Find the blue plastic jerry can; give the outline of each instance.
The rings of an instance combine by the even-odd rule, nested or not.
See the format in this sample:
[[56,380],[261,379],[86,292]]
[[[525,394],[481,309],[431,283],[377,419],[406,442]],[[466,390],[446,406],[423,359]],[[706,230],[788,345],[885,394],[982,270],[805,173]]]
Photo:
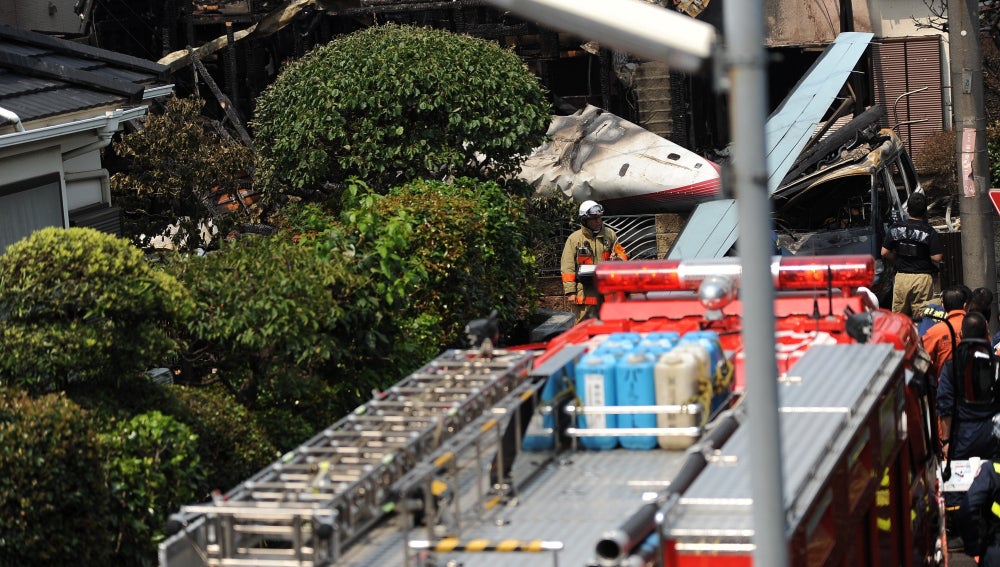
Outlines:
[[[586,355],[577,365],[575,374],[577,395],[584,406],[607,407],[616,405],[615,371],[616,357],[609,354],[595,354]],[[594,414],[578,416],[578,427],[582,429],[612,429],[617,427],[617,416],[613,414]],[[578,440],[583,447],[593,450],[609,450],[617,447],[618,441],[617,436],[583,436]]]
[[611,354],[619,358],[633,351],[642,338],[639,333],[625,332],[616,332],[609,335],[594,351],[595,354]]
[[[655,405],[655,391],[654,366],[657,358],[650,354],[637,350],[618,361],[615,378],[617,406],[638,406]],[[652,414],[632,414],[625,413],[617,415],[618,429],[637,428],[657,428],[656,416]],[[633,436],[623,435],[619,437],[619,442],[622,447],[635,450],[648,450],[657,446],[657,436]]]
[[680,334],[676,332],[654,332],[646,335],[639,343],[637,347],[638,350],[649,353],[658,358],[661,355],[671,350],[680,341]]

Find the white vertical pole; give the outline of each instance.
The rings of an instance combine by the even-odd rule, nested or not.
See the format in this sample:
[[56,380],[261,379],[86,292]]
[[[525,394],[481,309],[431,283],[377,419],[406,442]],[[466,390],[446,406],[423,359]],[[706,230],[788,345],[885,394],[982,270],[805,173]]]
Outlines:
[[781,445],[777,398],[777,368],[775,346],[774,286],[770,269],[773,249],[765,140],[765,125],[767,114],[767,73],[763,5],[763,0],[727,1],[724,6],[725,57],[730,81],[730,122],[734,139],[733,170],[740,225],[738,249],[742,261],[741,302],[744,307],[742,337],[746,354],[745,365],[747,380],[748,425],[753,447],[751,455],[751,483],[753,495],[754,566],[785,567],[789,560],[784,510]]

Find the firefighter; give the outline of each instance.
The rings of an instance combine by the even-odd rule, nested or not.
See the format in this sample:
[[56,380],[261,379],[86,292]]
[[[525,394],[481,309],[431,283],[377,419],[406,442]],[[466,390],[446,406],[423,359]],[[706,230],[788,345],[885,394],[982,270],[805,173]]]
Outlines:
[[952,356],[942,367],[937,389],[937,404],[941,421],[941,441],[949,460],[963,460],[975,457],[986,459],[1000,459],[1000,443],[993,434],[991,418],[1000,411],[1000,401],[990,385],[982,382],[992,380],[996,370],[993,366],[996,358],[989,344],[986,320],[980,312],[968,312],[962,323],[961,332],[962,339]]
[[581,228],[571,234],[565,243],[561,258],[561,270],[564,293],[575,316],[576,324],[588,317],[596,316],[597,293],[591,277],[580,277],[580,266],[593,265],[610,260],[626,260],[627,256],[613,230],[603,224],[603,207],[595,201],[588,200],[581,203],[578,211]]
[[891,225],[881,250],[882,257],[895,263],[896,271],[893,287],[892,311],[911,316],[932,299],[933,277],[938,271],[937,264],[943,259],[943,248],[937,231],[925,220],[926,210],[926,196],[922,193],[914,193],[909,197],[907,204],[909,219],[897,221]]
[[932,325],[925,331],[921,340],[924,348],[930,357],[931,366],[929,370],[934,379],[938,378],[945,363],[951,356],[953,345],[960,341],[962,336],[960,330],[966,313],[966,305],[970,295],[965,290],[965,286],[958,285],[947,288],[942,294],[942,303],[943,315],[938,318],[938,322]]
[[[1000,567],[1000,461],[988,460],[982,462],[969,488],[963,497],[962,508],[968,512],[962,535],[965,554],[979,557],[978,566]],[[1000,420],[993,419],[993,435],[1000,440]]]

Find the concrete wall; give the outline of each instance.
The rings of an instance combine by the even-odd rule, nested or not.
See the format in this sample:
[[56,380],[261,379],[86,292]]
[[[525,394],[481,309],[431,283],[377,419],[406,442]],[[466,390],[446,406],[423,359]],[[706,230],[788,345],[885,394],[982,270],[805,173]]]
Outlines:
[[906,37],[941,34],[940,30],[924,27],[931,22],[931,14],[922,0],[870,0],[869,8],[872,31],[876,37]]

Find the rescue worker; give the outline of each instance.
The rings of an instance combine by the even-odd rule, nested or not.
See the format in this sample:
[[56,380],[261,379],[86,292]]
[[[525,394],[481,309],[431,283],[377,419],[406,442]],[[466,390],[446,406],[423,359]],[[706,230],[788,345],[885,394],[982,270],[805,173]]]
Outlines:
[[981,344],[985,346],[985,355],[992,351],[989,342],[986,321],[981,312],[967,312],[963,321],[961,331],[962,340],[951,357],[941,369],[937,390],[937,403],[941,424],[941,442],[949,460],[965,460],[975,456],[984,459],[1000,459],[1000,443],[993,434],[992,416],[1000,412],[1000,402],[992,393],[982,392],[983,388],[974,388],[973,383],[977,377],[973,372],[980,361],[989,362],[990,358],[983,359],[984,350],[975,348]]
[[991,317],[991,312],[994,295],[990,289],[983,287],[972,290],[966,309],[969,311],[977,311],[983,314],[988,322]]
[[564,293],[575,316],[575,323],[597,315],[597,291],[591,277],[580,277],[580,266],[595,265],[607,260],[626,260],[627,256],[614,231],[603,224],[604,207],[592,200],[586,200],[579,206],[578,217],[582,226],[568,237],[561,256],[561,270]]
[[922,193],[913,193],[907,201],[908,219],[895,222],[890,226],[881,250],[881,256],[887,260],[895,263],[896,269],[893,291],[892,310],[913,317],[914,312],[932,299],[933,289],[933,275],[937,273],[937,263],[943,259],[943,248],[937,231],[925,220],[926,210],[926,196]]
[[952,286],[942,292],[942,305],[945,312],[938,322],[928,328],[922,338],[922,345],[930,357],[930,375],[937,379],[945,362],[951,357],[953,344],[957,344],[961,339],[961,332],[962,323],[966,314],[966,305],[968,297],[961,286]]
[[[1000,567],[1000,461],[987,460],[982,462],[969,488],[963,496],[961,509],[966,511],[961,535],[965,553],[972,556],[978,556],[978,566]],[[1000,425],[994,419],[993,434],[1000,439]]]

